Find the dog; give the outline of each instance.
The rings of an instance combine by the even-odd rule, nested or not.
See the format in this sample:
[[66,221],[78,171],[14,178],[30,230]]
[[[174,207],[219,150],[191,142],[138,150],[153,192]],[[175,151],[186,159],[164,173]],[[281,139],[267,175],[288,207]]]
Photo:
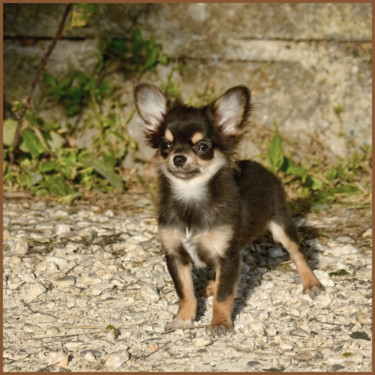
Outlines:
[[256,162],[247,160],[234,161],[236,147],[244,132],[251,107],[251,91],[243,86],[233,87],[208,105],[198,108],[185,105],[179,100],[172,100],[154,85],[142,83],[135,87],[134,94],[137,111],[144,123],[144,134],[149,145],[156,150],[159,164],[159,192],[160,196],[158,224],[159,237],[166,257],[166,263],[179,299],[179,307],[176,317],[167,325],[166,330],[186,329],[191,327],[196,316],[197,304],[192,277],[192,266],[214,268],[216,277],[209,282],[204,296],[213,295],[213,315],[209,330],[213,335],[221,335],[233,330],[232,315],[236,288],[241,269],[241,249],[268,230],[272,233],[274,239],[285,247],[295,264],[301,278],[304,292],[314,297],[324,288],[312,271],[299,247],[299,241],[296,227],[288,211],[284,190],[276,176]]

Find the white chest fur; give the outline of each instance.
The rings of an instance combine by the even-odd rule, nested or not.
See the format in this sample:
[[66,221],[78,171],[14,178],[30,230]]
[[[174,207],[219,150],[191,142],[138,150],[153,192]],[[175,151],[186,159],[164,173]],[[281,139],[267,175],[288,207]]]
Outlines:
[[195,266],[199,268],[202,268],[207,266],[199,257],[197,251],[199,244],[193,236],[191,231],[187,228],[186,229],[185,237],[182,239],[182,243],[184,247],[184,248],[190,256]]
[[192,261],[196,267],[206,267],[206,265],[202,258],[215,261],[224,256],[227,249],[230,244],[233,232],[229,226],[219,226],[218,228],[198,232],[194,232],[186,228],[184,232],[179,229],[173,228],[160,228],[159,231],[160,237],[165,251],[170,254],[176,254],[182,245],[183,249],[188,253]]

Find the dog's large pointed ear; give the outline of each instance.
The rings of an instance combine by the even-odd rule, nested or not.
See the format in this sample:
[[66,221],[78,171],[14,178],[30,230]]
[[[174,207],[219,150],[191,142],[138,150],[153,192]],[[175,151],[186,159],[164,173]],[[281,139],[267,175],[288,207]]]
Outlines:
[[153,85],[144,83],[136,86],[134,90],[134,96],[137,110],[139,115],[145,123],[145,128],[146,132],[151,133],[155,133],[158,129],[163,121],[166,114],[169,102],[168,98],[160,89]]
[[235,136],[239,135],[241,128],[248,115],[250,108],[250,99],[251,97],[250,90],[243,86],[236,86],[227,91],[215,101],[212,103],[212,107],[215,117],[215,124],[221,133],[225,136]]

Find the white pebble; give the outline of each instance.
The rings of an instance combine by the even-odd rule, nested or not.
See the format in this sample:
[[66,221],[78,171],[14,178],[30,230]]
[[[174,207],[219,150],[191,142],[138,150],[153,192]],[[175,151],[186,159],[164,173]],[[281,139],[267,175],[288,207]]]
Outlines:
[[95,355],[92,351],[88,351],[85,355],[84,358],[90,362],[92,362],[96,360],[96,356]]
[[65,277],[58,278],[58,279],[53,281],[54,284],[60,287],[69,287],[74,285],[76,280],[77,279],[73,276],[63,276]]
[[61,368],[62,367],[66,367],[68,364],[68,359],[69,361],[68,355],[63,352],[52,352],[48,354],[46,358],[49,365],[51,365],[53,364],[55,369]]
[[53,336],[57,335],[60,331],[57,327],[49,327],[46,331],[49,336]]
[[370,228],[366,230],[362,235],[363,238],[371,238],[372,236],[372,228]]
[[37,283],[27,284],[26,283],[25,292],[26,293],[24,297],[24,298],[26,302],[30,302],[32,301],[47,291],[44,285],[40,282],[35,282]]
[[207,336],[203,337],[197,338],[193,340],[193,343],[196,348],[202,348],[208,346],[212,344],[212,340],[208,337]]
[[315,275],[325,287],[330,287],[335,285],[335,282],[332,280],[327,272],[320,270],[315,270],[313,271]]
[[324,308],[326,308],[330,306],[332,302],[332,299],[330,295],[326,292],[319,294],[315,299],[315,301],[319,304]]
[[20,238],[15,241],[15,246],[14,244],[13,251],[14,253],[19,255],[23,255],[27,254],[28,250],[28,244],[26,240],[27,239]]
[[159,300],[160,298],[160,296],[155,286],[149,283],[144,283],[144,284],[139,293],[141,298],[145,301],[148,302],[155,302]]
[[26,332],[30,333],[34,333],[39,331],[42,329],[37,325],[31,324],[29,323],[25,323],[23,326],[23,330]]
[[7,241],[14,240],[14,238],[10,232],[8,232],[10,231],[6,229],[4,230],[3,231],[3,241]]
[[357,248],[353,246],[348,244],[348,245],[334,247],[334,248],[329,249],[329,252],[336,256],[347,255],[351,254],[358,253],[358,249]]
[[372,277],[372,267],[363,267],[359,269],[358,269],[355,274],[356,277],[362,279],[371,279]]
[[122,367],[120,366],[129,360],[129,354],[127,350],[122,350],[113,353],[109,355],[110,356],[106,359],[105,364],[108,367]]
[[68,263],[66,259],[60,257],[54,256],[49,256],[46,258],[47,262],[48,262],[52,263],[59,267],[60,269],[68,267]]
[[55,232],[57,236],[61,236],[70,232],[71,230],[69,226],[70,225],[64,224],[57,224],[55,228]]

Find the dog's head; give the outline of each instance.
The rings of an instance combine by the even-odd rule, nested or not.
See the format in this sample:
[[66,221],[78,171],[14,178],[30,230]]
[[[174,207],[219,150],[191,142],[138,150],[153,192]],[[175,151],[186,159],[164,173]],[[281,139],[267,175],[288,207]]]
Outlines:
[[162,162],[161,169],[164,174],[174,179],[187,180],[202,176],[212,175],[230,161],[230,157],[233,153],[236,145],[242,135],[244,124],[250,109],[250,92],[246,87],[240,86],[231,88],[216,100],[206,106],[199,108],[187,106],[178,101],[173,102],[161,91],[156,86],[148,84],[140,84],[135,89],[134,93],[137,110],[144,123],[144,131],[150,146],[158,150]]

